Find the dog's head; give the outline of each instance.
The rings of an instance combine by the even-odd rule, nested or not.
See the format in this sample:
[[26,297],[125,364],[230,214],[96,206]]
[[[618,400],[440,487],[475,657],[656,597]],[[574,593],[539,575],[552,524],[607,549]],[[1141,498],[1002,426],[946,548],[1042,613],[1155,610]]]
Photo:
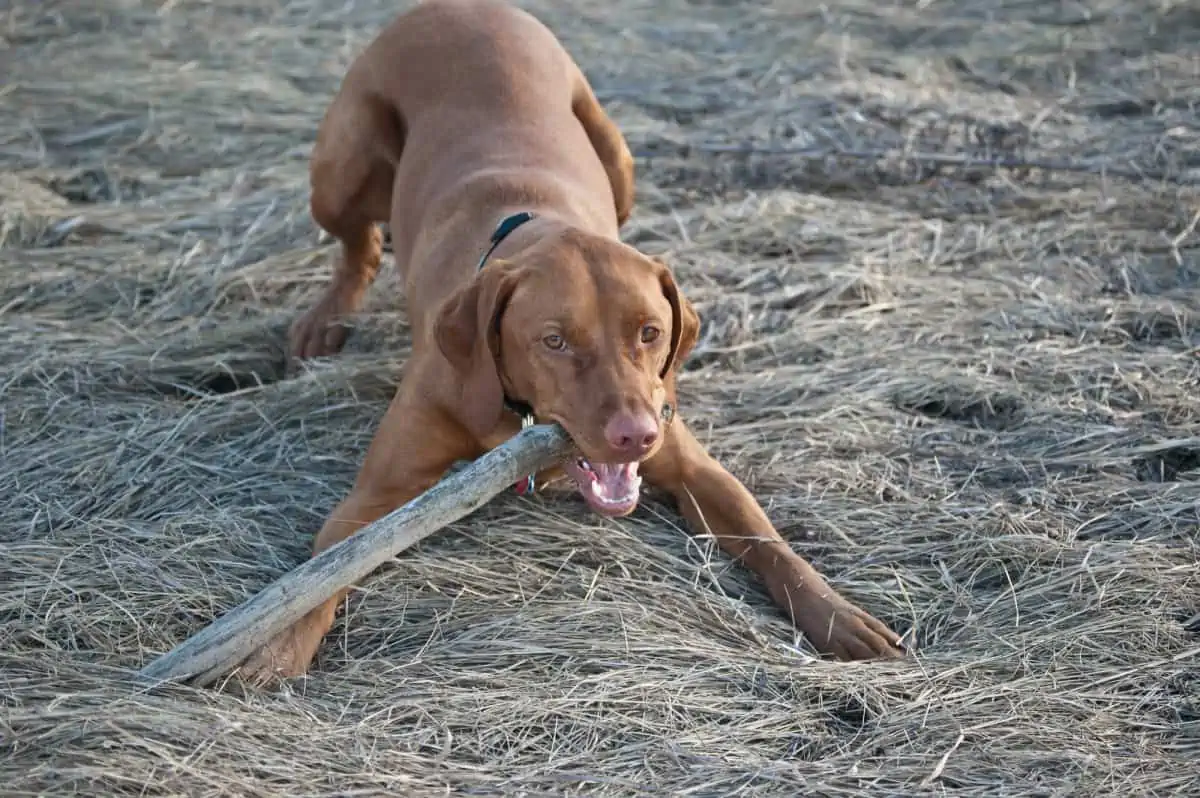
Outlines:
[[435,320],[436,343],[462,380],[457,412],[462,423],[480,440],[492,432],[501,421],[505,398],[530,405],[539,421],[557,421],[574,440],[580,455],[565,467],[591,508],[605,515],[624,515],[635,509],[639,494],[638,464],[654,454],[661,446],[675,409],[675,372],[696,343],[700,322],[692,305],[682,296],[667,264],[622,243],[572,230],[546,237],[507,260],[491,260],[472,282],[447,300]]

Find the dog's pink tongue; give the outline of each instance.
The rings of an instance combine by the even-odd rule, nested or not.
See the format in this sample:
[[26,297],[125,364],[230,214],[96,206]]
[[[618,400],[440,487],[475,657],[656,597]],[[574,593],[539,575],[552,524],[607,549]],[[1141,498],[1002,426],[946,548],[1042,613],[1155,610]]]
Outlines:
[[598,464],[593,466],[597,478],[592,484],[592,493],[604,501],[618,501],[628,498],[637,491],[640,486],[641,480],[638,476],[638,462],[613,465],[607,464]]

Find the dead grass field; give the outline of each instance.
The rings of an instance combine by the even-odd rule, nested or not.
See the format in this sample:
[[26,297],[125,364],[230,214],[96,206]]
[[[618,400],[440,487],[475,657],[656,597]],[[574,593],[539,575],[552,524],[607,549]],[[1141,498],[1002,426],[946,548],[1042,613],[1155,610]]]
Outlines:
[[[0,6],[0,542],[0,794],[238,796],[437,795],[1196,796],[1200,768],[1200,11],[1186,0],[785,2],[528,0],[577,56],[639,154],[639,205],[626,239],[670,258],[706,325],[683,382],[686,412],[723,461],[755,490],[782,531],[849,595],[902,631],[914,627],[920,653],[900,664],[817,663],[745,572],[686,532],[668,505],[648,501],[633,519],[604,522],[571,497],[522,499],[510,493],[385,568],[352,598],[310,678],[277,694],[179,688],[139,693],[126,676],[300,562],[321,519],[347,488],[408,351],[408,331],[392,274],[382,278],[346,354],[296,377],[283,373],[283,331],[326,278],[331,251],[308,218],[306,160],[316,123],[351,57],[403,4],[378,0],[45,0]],[[1077,170],[933,165],[904,152],[1076,164]],[[854,150],[850,157],[715,153],[729,147]]]

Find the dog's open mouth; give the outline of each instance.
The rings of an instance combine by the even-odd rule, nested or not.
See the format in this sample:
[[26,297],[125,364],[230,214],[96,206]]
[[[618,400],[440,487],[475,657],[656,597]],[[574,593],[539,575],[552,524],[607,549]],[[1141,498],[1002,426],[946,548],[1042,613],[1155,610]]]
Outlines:
[[606,516],[621,516],[632,512],[638,504],[642,479],[638,474],[638,462],[610,464],[592,463],[581,457],[565,464],[565,470],[574,481],[585,500],[594,511]]

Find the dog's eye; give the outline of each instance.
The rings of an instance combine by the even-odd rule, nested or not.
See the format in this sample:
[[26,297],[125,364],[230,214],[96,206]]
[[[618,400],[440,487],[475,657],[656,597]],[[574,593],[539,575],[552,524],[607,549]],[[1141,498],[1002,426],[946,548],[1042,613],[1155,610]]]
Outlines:
[[647,344],[654,342],[660,336],[661,332],[658,328],[652,325],[646,325],[641,328],[640,335],[642,343]]
[[561,335],[555,334],[549,334],[542,339],[545,346],[551,350],[558,351],[565,349],[566,345],[566,341]]

